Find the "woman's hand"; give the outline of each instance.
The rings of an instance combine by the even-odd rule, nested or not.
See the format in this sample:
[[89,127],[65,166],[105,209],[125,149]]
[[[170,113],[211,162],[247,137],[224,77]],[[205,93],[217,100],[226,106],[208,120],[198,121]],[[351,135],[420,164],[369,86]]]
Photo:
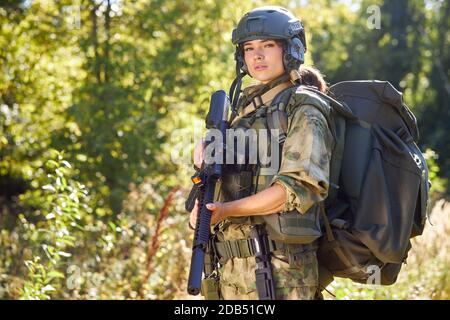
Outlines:
[[[215,203],[210,203],[206,205],[207,209],[211,211],[211,225],[215,225],[218,222],[224,219],[224,207],[223,203],[217,202],[213,202]],[[194,207],[190,214],[190,220],[189,222],[191,227],[194,228],[196,227],[196,223],[198,215],[199,205],[197,198],[194,205]]]
[[190,217],[189,224],[192,229],[195,229],[196,225],[197,218],[198,214],[199,207],[198,203],[198,199],[196,199],[195,202],[194,206],[190,214]]
[[224,204],[220,202],[213,202],[215,203],[210,203],[205,206],[211,211],[211,225],[214,225],[222,220],[226,219],[225,218],[225,215]]

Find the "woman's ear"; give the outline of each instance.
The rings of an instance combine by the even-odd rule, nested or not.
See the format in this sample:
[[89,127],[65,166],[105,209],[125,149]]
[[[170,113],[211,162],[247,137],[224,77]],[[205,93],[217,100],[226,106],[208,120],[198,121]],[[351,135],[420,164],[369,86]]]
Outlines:
[[235,53],[235,59],[237,63],[239,69],[250,75],[248,71],[248,68],[245,62],[243,45],[241,44],[237,46]]

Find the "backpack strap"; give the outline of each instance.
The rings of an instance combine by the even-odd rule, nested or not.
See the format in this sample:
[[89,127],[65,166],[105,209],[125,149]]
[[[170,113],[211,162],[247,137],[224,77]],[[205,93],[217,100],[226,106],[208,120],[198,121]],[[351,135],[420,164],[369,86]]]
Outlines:
[[267,106],[269,103],[273,106],[273,101],[279,96],[281,92],[285,91],[287,89],[292,88],[292,82],[282,82],[277,85],[264,93],[265,94],[259,95],[255,95],[251,100],[249,104],[243,107],[240,111],[238,116],[237,116],[231,121],[230,126],[231,126],[241,118],[251,113],[257,109],[265,105]]
[[281,131],[278,140],[279,144],[282,145],[285,141],[288,129],[288,124],[287,117],[285,109],[289,102],[293,92],[298,88],[294,86],[285,89],[278,94],[273,100],[270,107],[267,108],[266,114],[266,118],[267,124],[269,129],[278,129]]
[[391,105],[396,108],[401,118],[402,118],[406,125],[415,142],[417,142],[419,138],[419,132],[418,130],[417,119],[408,107],[403,101],[403,94],[394,87],[390,82],[386,81],[382,81],[380,82],[374,81],[372,86],[373,90],[375,90],[382,101]]
[[355,121],[358,121],[358,118],[346,104],[338,101],[329,95],[326,94],[318,90],[314,87],[308,86],[302,86],[302,89],[312,92],[316,93],[318,95],[329,102],[331,107],[333,111],[347,119]]
[[[269,128],[274,129],[281,129],[285,136],[287,133],[287,117],[286,113],[295,105],[298,104],[298,100],[294,99],[295,95],[291,95],[293,90],[289,90],[289,95],[281,95],[285,92],[281,92],[278,97],[275,98],[272,104],[272,108],[276,108],[281,99],[285,99],[288,98],[284,104],[285,107],[279,117],[275,117],[270,114],[267,115]],[[300,94],[304,91],[313,93],[329,103],[332,112],[340,115],[344,118],[349,120],[358,121],[358,119],[347,105],[341,103],[311,86],[300,85],[302,86],[290,88],[291,89],[296,89],[295,94]],[[336,130],[329,112],[325,111],[323,107],[315,103],[310,105],[313,105],[323,114],[327,121],[333,136],[336,137]],[[274,118],[273,120],[268,118]]]

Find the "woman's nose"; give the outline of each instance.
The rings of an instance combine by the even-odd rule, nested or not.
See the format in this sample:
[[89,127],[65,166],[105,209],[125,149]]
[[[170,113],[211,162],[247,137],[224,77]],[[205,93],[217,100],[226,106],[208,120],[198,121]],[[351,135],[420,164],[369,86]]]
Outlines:
[[257,60],[261,60],[264,59],[264,53],[262,49],[260,48],[256,48],[254,54],[253,59]]
[[256,50],[255,52],[254,59],[257,60],[262,60],[264,58],[264,54],[263,54],[262,50]]

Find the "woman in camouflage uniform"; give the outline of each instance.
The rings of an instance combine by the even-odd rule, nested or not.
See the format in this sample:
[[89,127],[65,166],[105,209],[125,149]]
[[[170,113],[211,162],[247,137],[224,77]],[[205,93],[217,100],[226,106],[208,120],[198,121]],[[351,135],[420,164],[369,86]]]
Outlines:
[[[281,164],[277,156],[272,159],[271,166],[277,165],[275,172],[269,172],[267,164],[262,164],[259,158],[256,165],[248,165],[243,168],[230,165],[222,178],[221,193],[216,202],[206,205],[212,213],[211,221],[214,228],[213,244],[221,265],[218,270],[217,295],[203,292],[206,298],[235,299],[258,299],[258,293],[256,289],[254,248],[249,240],[252,226],[259,223],[266,227],[271,247],[271,261],[275,283],[275,299],[314,299],[318,291],[317,239],[320,235],[319,217],[320,209],[319,203],[327,197],[329,182],[329,169],[333,139],[326,120],[327,102],[312,92],[296,91],[300,84],[312,85],[323,92],[327,88],[319,72],[312,68],[300,67],[303,62],[306,47],[303,24],[286,9],[279,7],[262,7],[247,13],[233,32],[233,42],[236,46],[238,77],[247,74],[261,83],[245,89],[237,104],[238,112],[231,122],[231,128],[247,130],[270,129],[268,110],[282,110],[287,118],[286,135],[281,149]],[[199,168],[203,157],[203,145],[199,143],[194,152],[194,162]],[[291,96],[288,103],[277,101],[277,97],[288,92]],[[190,225],[195,225],[198,208],[196,204],[191,214]],[[261,149],[261,144],[250,144],[250,148],[256,145]],[[269,139],[272,134],[267,130]]]

